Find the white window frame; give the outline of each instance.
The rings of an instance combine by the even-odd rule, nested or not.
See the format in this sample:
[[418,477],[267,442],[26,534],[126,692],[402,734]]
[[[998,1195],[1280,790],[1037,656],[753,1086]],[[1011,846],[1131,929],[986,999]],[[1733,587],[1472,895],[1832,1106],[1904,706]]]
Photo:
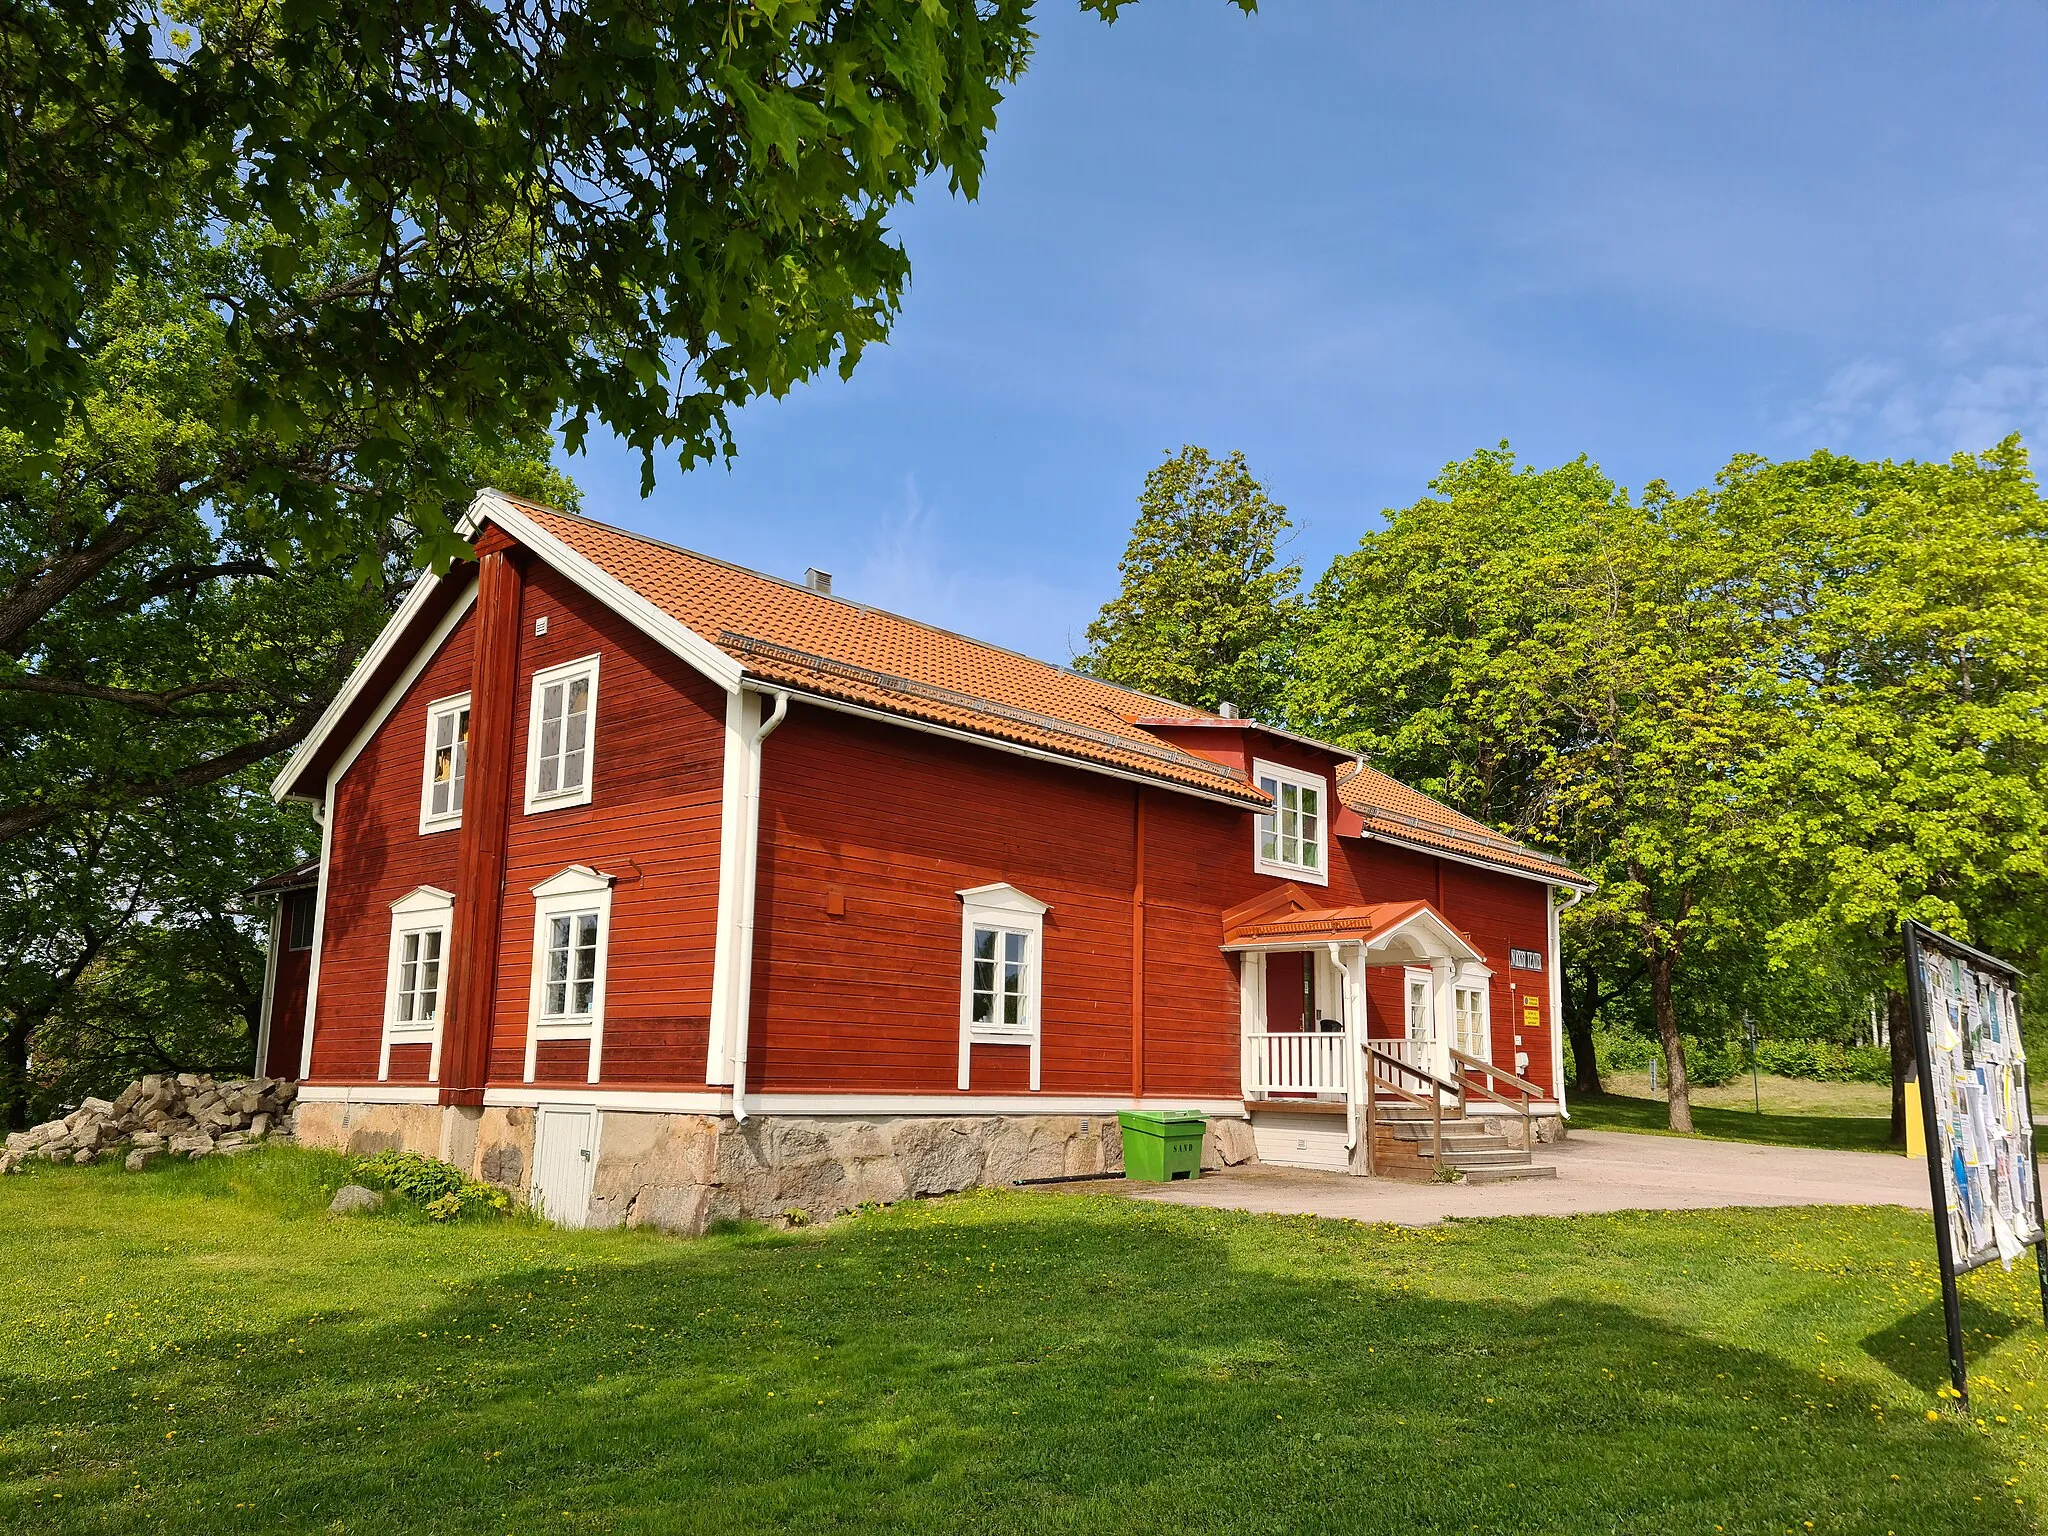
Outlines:
[[[1453,981],[1452,998],[1452,1043],[1454,1047],[1482,1061],[1491,1062],[1491,1022],[1490,1001],[1492,972],[1483,968],[1461,966]],[[1463,998],[1476,997],[1476,1049],[1460,1042],[1464,1032]]]
[[[958,1079],[958,1087],[965,1092],[970,1086],[972,1047],[979,1044],[1029,1048],[1029,1089],[1040,1091],[1042,1054],[1043,944],[1044,916],[1050,905],[1005,882],[957,891],[962,907]],[[978,927],[1025,934],[1025,1023],[1021,1026],[981,1023],[973,1021],[974,939]]]
[[[1438,1021],[1435,1016],[1435,979],[1433,970],[1426,966],[1410,966],[1403,969],[1403,1038],[1413,1043],[1424,1038],[1433,1046],[1438,1037]],[[1423,990],[1422,1001],[1429,1034],[1420,1038],[1414,1033],[1415,1019],[1416,989],[1419,985]]]
[[1324,777],[1265,760],[1255,759],[1253,765],[1253,783],[1263,788],[1262,780],[1271,779],[1278,785],[1291,785],[1299,789],[1313,790],[1317,797],[1315,849],[1317,862],[1314,868],[1266,856],[1264,850],[1266,824],[1270,817],[1276,823],[1281,811],[1277,799],[1273,811],[1254,814],[1252,818],[1252,842],[1255,869],[1260,873],[1285,879],[1319,885],[1328,885],[1329,835],[1331,800],[1328,780]]
[[[524,809],[528,814],[591,803],[598,727],[600,655],[594,654],[535,672],[531,683]],[[566,685],[579,676],[587,676],[589,687],[584,772],[579,788],[540,794],[540,745],[542,726],[542,698],[547,687],[558,682]]]
[[[608,965],[609,934],[613,878],[584,865],[571,865],[532,889],[535,902],[534,934],[527,1037],[524,1060],[524,1081],[535,1080],[539,1044],[544,1040],[568,1039],[589,1041],[587,1081],[595,1084],[600,1078]],[[595,911],[597,918],[596,953],[590,1014],[550,1021],[543,1015],[550,922],[553,918]]]
[[[436,739],[441,719],[470,711],[470,693],[465,693],[431,701],[427,707],[427,717],[419,830],[422,835],[459,828],[462,817],[460,806],[438,815],[431,810],[435,778]],[[464,764],[463,787],[466,793],[467,748],[466,735],[458,734],[457,743]]]
[[[389,1079],[391,1050],[395,1044],[430,1044],[428,1080],[438,1081],[448,991],[454,894],[437,887],[422,885],[391,903],[391,927],[387,958],[387,981],[377,1080]],[[431,1020],[401,1022],[397,1019],[402,947],[407,935],[440,934],[438,983],[435,1009]]]

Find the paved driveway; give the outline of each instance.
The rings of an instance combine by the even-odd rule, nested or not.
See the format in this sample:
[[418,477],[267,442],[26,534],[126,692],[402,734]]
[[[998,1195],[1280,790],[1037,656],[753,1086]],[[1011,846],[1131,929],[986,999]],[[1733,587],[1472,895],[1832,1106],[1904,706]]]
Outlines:
[[1926,1164],[1895,1155],[1767,1146],[1600,1131],[1573,1131],[1566,1141],[1539,1148],[1538,1160],[1556,1165],[1557,1178],[1472,1185],[1420,1184],[1269,1167],[1248,1167],[1205,1176],[1196,1182],[1159,1185],[1124,1183],[1115,1186],[1135,1198],[1171,1203],[1423,1226],[1457,1216],[1552,1215],[1635,1209],[1688,1209],[1734,1206],[1891,1204],[1924,1211],[1930,1206]]

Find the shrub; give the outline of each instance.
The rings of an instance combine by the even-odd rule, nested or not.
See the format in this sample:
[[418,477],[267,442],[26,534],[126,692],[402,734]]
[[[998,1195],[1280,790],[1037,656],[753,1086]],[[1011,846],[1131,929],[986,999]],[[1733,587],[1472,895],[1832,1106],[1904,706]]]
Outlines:
[[505,1213],[511,1208],[507,1193],[492,1185],[468,1179],[455,1165],[414,1152],[387,1150],[353,1160],[352,1175],[366,1185],[395,1193],[421,1205],[428,1216],[440,1222],[462,1216]]

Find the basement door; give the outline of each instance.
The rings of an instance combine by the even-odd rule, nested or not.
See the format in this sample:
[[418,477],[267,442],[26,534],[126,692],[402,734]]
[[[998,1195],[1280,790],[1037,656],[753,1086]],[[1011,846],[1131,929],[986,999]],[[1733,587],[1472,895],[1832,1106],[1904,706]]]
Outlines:
[[534,1174],[531,1193],[532,1205],[547,1219],[563,1227],[583,1227],[586,1221],[594,1176],[597,1113],[594,1109],[542,1108],[537,1113]]

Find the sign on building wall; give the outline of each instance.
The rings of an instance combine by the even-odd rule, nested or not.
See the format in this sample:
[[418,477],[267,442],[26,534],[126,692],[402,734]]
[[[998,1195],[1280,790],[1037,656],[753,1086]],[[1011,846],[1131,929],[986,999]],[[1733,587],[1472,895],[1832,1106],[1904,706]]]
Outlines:
[[2007,1266],[2028,1246],[2035,1247],[2043,1298],[2044,1320],[2048,1320],[2048,1234],[2044,1232],[2027,1071],[2016,989],[2019,973],[2007,963],[1913,921],[1904,925],[1906,970],[1945,1308],[1952,1379],[1962,1404],[1967,1405],[1967,1385],[1956,1277],[1997,1259]]
[[1542,951],[1515,948],[1510,950],[1510,968],[1536,972],[1541,972],[1543,963]]

